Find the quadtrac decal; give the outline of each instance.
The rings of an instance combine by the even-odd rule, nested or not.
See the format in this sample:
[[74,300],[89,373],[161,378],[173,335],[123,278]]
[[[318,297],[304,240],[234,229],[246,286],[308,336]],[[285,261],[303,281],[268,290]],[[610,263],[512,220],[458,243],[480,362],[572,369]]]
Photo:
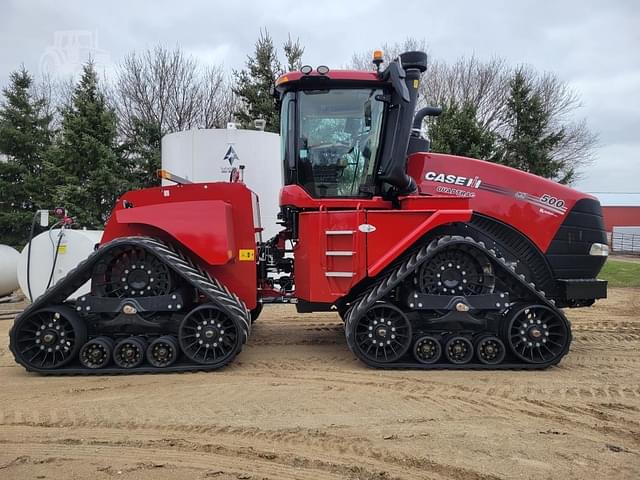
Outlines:
[[475,192],[457,188],[458,187],[463,187],[476,189],[480,188],[482,182],[480,178],[476,176],[471,178],[467,177],[450,174],[441,173],[430,171],[425,174],[425,179],[429,181],[451,185],[453,186],[447,186],[443,185],[436,187],[436,192],[446,194],[469,198],[475,197]]
[[425,180],[446,185],[440,185],[435,188],[436,192],[456,196],[470,198],[474,198],[477,194],[472,190],[483,190],[489,192],[514,198],[529,203],[538,208],[540,213],[554,216],[557,215],[564,215],[567,210],[565,201],[550,194],[545,194],[538,196],[524,192],[512,190],[504,187],[483,182],[480,177],[467,177],[451,174],[428,171],[425,175]]

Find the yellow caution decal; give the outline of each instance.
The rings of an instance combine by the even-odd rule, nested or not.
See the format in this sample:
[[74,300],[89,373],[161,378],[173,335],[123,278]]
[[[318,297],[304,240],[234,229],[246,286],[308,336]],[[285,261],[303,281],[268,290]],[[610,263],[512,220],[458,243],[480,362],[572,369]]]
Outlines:
[[66,254],[67,250],[67,245],[65,244],[60,244],[58,247],[58,254]]
[[239,260],[242,261],[254,261],[255,257],[255,251],[252,249],[240,249],[239,252]]
[[413,81],[413,87],[414,89],[418,89],[419,85],[419,80],[415,79]]

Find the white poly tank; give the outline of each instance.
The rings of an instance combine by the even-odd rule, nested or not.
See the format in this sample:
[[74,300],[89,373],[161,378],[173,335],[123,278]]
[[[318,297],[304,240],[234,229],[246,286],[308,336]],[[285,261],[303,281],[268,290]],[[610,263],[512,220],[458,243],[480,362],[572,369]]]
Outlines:
[[20,255],[17,250],[7,245],[0,244],[0,297],[6,296],[18,289],[17,265]]
[[[55,229],[38,234],[32,241],[29,280],[30,289],[34,299],[39,297],[46,290],[53,267],[53,276],[49,285],[52,286],[91,254],[95,249],[95,245],[99,243],[103,232],[96,230],[88,230]],[[27,278],[28,244],[21,252],[18,267],[18,278],[20,287],[24,294],[31,300]],[[69,298],[73,299],[80,295],[90,292],[90,281],[88,281],[73,294]],[[57,247],[58,254],[54,266],[54,259]],[[58,247],[59,234],[62,238]]]
[[[229,181],[231,170],[244,164],[244,183],[259,196],[261,225],[264,229],[262,237],[265,241],[278,233],[282,228],[276,223],[279,206],[279,193],[282,183],[282,169],[280,159],[280,138],[278,134],[255,130],[229,129],[218,129],[191,130],[169,134],[162,138],[162,168],[176,175],[194,182],[208,182]],[[174,183],[163,180],[163,185],[171,185]]]

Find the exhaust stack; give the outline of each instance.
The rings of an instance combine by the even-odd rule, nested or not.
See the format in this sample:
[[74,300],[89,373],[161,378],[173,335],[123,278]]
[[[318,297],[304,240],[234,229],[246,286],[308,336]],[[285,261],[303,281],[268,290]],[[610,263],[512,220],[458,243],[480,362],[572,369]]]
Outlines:
[[379,179],[391,185],[399,195],[408,195],[418,190],[414,180],[406,172],[407,151],[417,99],[420,76],[427,69],[427,56],[425,52],[404,52],[381,73],[381,77],[385,80],[390,80],[393,86],[393,92],[390,99],[391,107],[387,116],[385,132],[382,138],[385,138],[378,174]]

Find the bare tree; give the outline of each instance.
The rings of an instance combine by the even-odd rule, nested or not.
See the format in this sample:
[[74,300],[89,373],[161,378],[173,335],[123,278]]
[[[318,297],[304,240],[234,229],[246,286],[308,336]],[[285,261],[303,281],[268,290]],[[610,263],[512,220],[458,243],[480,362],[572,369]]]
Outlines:
[[[496,57],[485,61],[471,55],[452,62],[430,59],[428,67],[421,84],[419,101],[421,105],[448,106],[452,105],[467,106],[476,112],[477,122],[489,133],[499,138],[509,138],[510,134],[508,123],[505,119],[505,111],[510,93],[509,82],[516,70],[521,71],[533,86],[533,93],[540,96],[549,116],[548,132],[562,130],[564,135],[553,151],[553,159],[569,166],[578,173],[572,179],[579,179],[579,171],[592,161],[594,148],[597,144],[597,136],[589,130],[586,120],[578,118],[576,114],[580,106],[579,95],[554,73],[538,73],[532,68],[515,67],[508,64],[504,59]],[[403,42],[383,45],[386,60],[394,58],[403,51],[414,50],[426,50],[425,41],[408,38]],[[371,52],[354,53],[349,67],[365,70],[371,69]]]
[[199,121],[199,126],[203,128],[224,128],[226,124],[234,119],[234,113],[237,107],[238,100],[230,87],[230,82],[221,67],[216,66],[209,69],[203,79],[202,88],[203,86],[202,94],[201,117]]
[[140,54],[132,53],[126,58],[121,66],[115,86],[117,98],[117,107],[123,135],[129,136],[140,121],[159,126],[162,134],[194,128],[209,128],[222,125],[231,115],[232,110],[228,110],[232,105],[231,93],[225,80],[222,67],[214,66],[208,69],[203,69],[194,58],[184,54],[180,48],[170,49],[160,46]]
[[509,68],[504,60],[496,58],[483,62],[473,56],[467,58],[463,57],[453,63],[449,64],[442,61],[435,61],[430,64],[420,88],[421,102],[425,104],[436,105],[447,105],[454,103],[461,105],[469,105],[475,108],[480,124],[489,130],[494,131],[499,127],[501,112],[504,107],[509,90],[508,83],[510,72]]
[[[418,39],[411,37],[407,37],[403,42],[385,43],[379,48],[383,53],[383,58],[386,63],[394,59],[401,53],[408,51],[421,51],[428,52],[428,48],[425,39]],[[376,67],[372,62],[374,48],[367,51],[354,53],[347,67],[359,70],[372,70]]]
[[572,182],[580,178],[580,169],[586,167],[593,161],[595,148],[598,144],[598,135],[591,131],[585,119],[576,118],[576,111],[582,106],[578,94],[554,74],[547,72],[538,75],[533,69],[524,70],[533,80],[534,90],[543,100],[543,104],[547,110],[550,120],[549,129],[563,129],[564,136],[553,152],[554,159],[559,161],[563,164],[571,165],[575,172]]
[[51,128],[55,131],[60,128],[62,118],[61,113],[62,109],[71,105],[73,96],[74,86],[73,78],[71,77],[64,79],[54,78],[47,74],[42,77],[33,87],[33,93],[34,97],[44,100],[45,109],[45,113],[52,118]]

